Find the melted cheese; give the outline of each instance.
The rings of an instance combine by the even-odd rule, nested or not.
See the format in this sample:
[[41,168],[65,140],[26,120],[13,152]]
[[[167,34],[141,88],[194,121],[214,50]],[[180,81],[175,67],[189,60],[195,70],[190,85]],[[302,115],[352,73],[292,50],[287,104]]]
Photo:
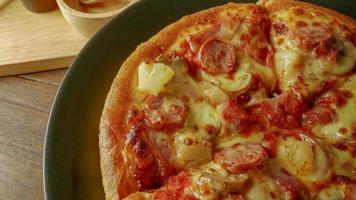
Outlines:
[[296,84],[297,80],[297,75],[299,71],[298,67],[297,66],[301,61],[303,57],[303,56],[292,50],[280,50],[276,52],[274,56],[276,65],[275,68],[278,75],[280,79],[280,86],[282,90],[287,90],[292,86]]
[[233,93],[232,92],[239,94],[244,92],[248,89],[252,82],[252,77],[250,73],[242,72],[234,73],[233,77],[231,78],[227,77],[226,75],[222,76],[213,76],[203,72],[203,78],[219,84],[221,88],[227,92]]
[[208,81],[218,86],[226,92],[226,93],[236,95],[246,92],[253,83],[252,75],[260,75],[263,85],[268,89],[273,89],[276,84],[276,79],[273,72],[272,68],[264,66],[256,62],[250,58],[242,54],[239,54],[237,59],[239,60],[239,64],[237,68],[236,72],[231,75],[211,75],[203,71],[200,72],[203,79]]
[[222,195],[222,194],[226,194],[230,192],[235,192],[240,189],[248,179],[248,175],[243,173],[244,174],[230,174],[227,170],[223,169],[220,165],[213,162],[211,162],[198,168],[192,170],[192,183],[191,192],[196,197],[201,200],[213,200]]
[[321,180],[325,180],[327,177],[328,179],[329,171],[328,172],[330,165],[328,157],[322,147],[318,144],[317,144],[313,146],[314,156],[314,161],[313,165],[314,165],[313,169],[309,174],[304,177],[302,177],[302,180],[305,182],[313,182]]
[[333,147],[332,147],[330,151],[331,151],[331,157],[333,161],[334,165],[333,166],[334,173],[338,175],[342,175],[348,177],[352,179],[356,179],[356,159],[351,156],[350,152],[342,151]]
[[166,85],[165,90],[167,92],[175,95],[179,97],[189,97],[190,100],[196,100],[203,99],[204,97],[204,93],[203,93],[201,88],[197,82],[186,73],[187,65],[183,60],[179,59],[177,59],[172,63],[171,68],[175,71],[175,75],[170,82]]
[[[347,141],[351,136],[351,134],[356,123],[356,90],[355,92],[356,84],[356,74],[347,79],[343,86],[339,88],[342,91],[347,91],[352,93],[352,97],[347,99],[346,104],[340,107],[333,106],[336,112],[336,121],[325,125],[320,124],[316,126],[313,130],[315,134],[327,140],[332,143]],[[324,96],[332,95],[334,93],[330,92]],[[346,129],[346,132],[340,130],[344,129],[342,128]]]
[[125,198],[125,200],[147,200],[151,198],[152,196],[152,194],[147,192],[137,192],[135,193],[134,193]]
[[346,189],[342,187],[344,186],[336,185],[332,185],[332,186],[322,190],[318,195],[316,198],[316,200],[344,200],[345,194],[344,196],[343,190],[345,190]]
[[[351,42],[344,39],[339,26],[335,25],[332,26],[332,33],[334,41],[332,42],[331,46],[339,50],[339,54],[336,63],[331,62],[324,58],[316,58],[307,50],[302,49],[297,46],[295,40],[292,35],[296,32],[300,31],[300,28],[295,25],[299,22],[305,23],[307,28],[305,29],[311,29],[315,28],[313,24],[317,23],[321,26],[330,26],[332,19],[324,17],[315,17],[316,13],[305,11],[305,13],[301,15],[293,15],[293,9],[289,9],[272,14],[271,18],[274,23],[281,23],[286,25],[287,29],[286,34],[278,34],[274,31],[272,31],[272,43],[276,50],[274,58],[276,65],[276,71],[277,75],[280,80],[279,86],[284,91],[293,87],[298,88],[307,89],[309,93],[315,89],[324,80],[330,79],[333,76],[341,76],[351,71],[355,67],[356,61],[356,48]],[[303,81],[297,80],[302,77]]]
[[225,102],[229,99],[228,95],[221,89],[217,86],[207,81],[202,81],[201,80],[200,85],[204,93],[207,97],[212,105],[217,105],[221,104]]
[[[306,96],[314,91],[323,80],[343,76],[353,70],[356,62],[356,49],[352,43],[344,39],[339,27],[333,27],[333,46],[341,51],[336,63],[332,63],[324,58],[315,58],[311,53],[300,48],[289,34],[299,30],[295,24],[299,21],[305,21],[309,25],[315,22],[329,24],[331,19],[316,17],[315,13],[291,17],[292,9],[286,9],[270,16],[271,22],[284,22],[289,28],[289,33],[285,35],[277,35],[272,28],[271,41],[275,51],[274,58],[274,68],[262,65],[241,49],[236,48],[236,58],[237,62],[236,71],[230,74],[211,75],[199,69],[199,79],[195,80],[187,73],[188,67],[183,58],[163,63],[141,64],[138,68],[138,75],[135,82],[137,86],[132,99],[133,104],[139,104],[149,95],[168,94],[177,96],[182,99],[188,108],[187,118],[183,128],[170,135],[159,132],[153,132],[149,134],[151,141],[158,143],[173,142],[172,148],[176,153],[170,158],[176,165],[177,169],[187,171],[192,184],[185,188],[183,193],[192,195],[201,200],[212,200],[225,197],[231,192],[241,193],[247,200],[272,199],[289,199],[288,192],[284,192],[272,177],[283,170],[296,177],[307,186],[311,186],[315,182],[327,180],[333,174],[345,176],[356,180],[356,161],[349,152],[339,150],[329,144],[349,140],[356,121],[356,98],[356,75],[349,77],[339,89],[351,92],[353,96],[347,100],[346,104],[340,107],[334,106],[337,116],[337,121],[324,125],[318,125],[313,128],[315,135],[323,139],[326,143],[310,140],[300,140],[290,137],[278,136],[277,157],[267,159],[266,166],[261,169],[239,174],[229,172],[219,164],[214,162],[214,151],[230,147],[236,144],[256,143],[264,145],[264,132],[255,132],[248,136],[241,136],[237,130],[225,132],[228,123],[223,120],[221,110],[228,100],[249,90],[257,74],[261,79],[261,87],[249,94],[253,97],[246,106],[253,106],[261,103],[268,97],[267,93],[275,90],[278,83],[281,91],[295,89]],[[220,40],[240,47],[243,43],[240,37],[242,33],[248,33],[251,24],[244,23],[247,13],[244,9],[232,12],[226,11],[221,13],[221,18],[227,21],[220,20],[218,24],[200,24],[184,30],[179,34],[176,41],[167,51],[179,50],[181,42],[193,35],[214,29],[213,36]],[[331,185],[315,195],[317,199],[333,200],[344,199],[345,185]],[[127,199],[136,200],[149,199],[151,194],[147,192],[142,192],[131,195]],[[347,133],[340,132],[341,128],[347,128]],[[191,48],[195,50],[200,47],[193,44]],[[256,43],[256,37],[250,40]],[[339,84],[345,81],[340,79]],[[333,95],[330,91],[327,95]]]
[[258,144],[262,143],[263,137],[264,137],[263,133],[254,133],[247,137],[236,134],[235,134],[232,136],[220,135],[217,139],[217,148],[221,148],[221,149],[230,147],[234,145],[235,144],[242,144],[253,143]]
[[220,127],[220,122],[219,117],[215,109],[211,105],[206,102],[202,101],[204,102],[191,102],[189,119],[188,122],[188,126],[193,127],[193,126],[197,126],[202,129],[204,129],[210,126],[215,127],[213,128],[219,129]]
[[287,199],[286,195],[281,193],[273,179],[269,178],[268,176],[258,175],[256,173],[256,177],[253,178],[253,183],[250,189],[247,191],[245,196],[247,200],[258,200],[262,199],[267,200],[283,200]]

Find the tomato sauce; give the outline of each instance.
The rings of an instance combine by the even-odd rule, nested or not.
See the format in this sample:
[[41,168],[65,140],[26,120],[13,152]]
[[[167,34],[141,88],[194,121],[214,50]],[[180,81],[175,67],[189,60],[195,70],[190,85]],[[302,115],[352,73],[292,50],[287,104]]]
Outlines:
[[169,179],[166,185],[159,189],[154,192],[152,199],[155,200],[198,200],[197,198],[191,195],[184,194],[184,192],[185,188],[189,186],[191,184],[188,173],[183,171],[177,175],[170,178]]

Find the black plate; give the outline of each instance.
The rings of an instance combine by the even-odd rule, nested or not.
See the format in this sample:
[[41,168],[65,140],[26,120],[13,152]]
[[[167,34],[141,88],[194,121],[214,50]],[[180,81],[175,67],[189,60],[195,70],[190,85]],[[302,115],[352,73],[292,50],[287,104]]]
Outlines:
[[[140,43],[148,39],[162,28],[185,15],[210,7],[229,2],[226,0],[140,0],[116,17],[109,23],[90,40],[77,57],[68,71],[56,97],[50,117],[46,135],[44,159],[44,175],[45,195],[47,200],[61,199],[65,200],[80,199],[104,199],[99,163],[98,142],[98,126],[105,99],[112,82],[122,63],[136,47]],[[356,10],[353,0],[313,0],[312,2],[344,13],[355,18]],[[255,2],[246,0],[240,0],[234,2]]]

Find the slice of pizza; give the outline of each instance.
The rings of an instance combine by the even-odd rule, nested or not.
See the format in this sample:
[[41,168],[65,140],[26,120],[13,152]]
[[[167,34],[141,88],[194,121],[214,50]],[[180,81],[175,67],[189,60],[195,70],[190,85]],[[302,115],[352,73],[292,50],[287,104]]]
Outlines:
[[279,80],[279,86],[281,90],[287,90],[291,88],[297,88],[308,94],[315,92],[321,87],[330,84],[328,81],[340,80],[353,70],[356,62],[356,49],[354,48],[356,43],[355,34],[355,24],[354,20],[327,9],[318,7],[310,4],[294,1],[266,1],[261,4],[267,8],[271,22],[271,41],[275,50],[275,59],[276,63],[275,67]]
[[355,46],[356,24],[354,20],[333,11],[302,2],[283,0],[267,1],[250,4],[239,4],[231,3],[202,11],[185,17],[169,26],[138,47],[122,66],[107,97],[100,125],[99,145],[104,188],[107,199],[143,200],[148,199],[166,200],[221,199],[231,200],[250,199],[355,199],[356,187],[356,137],[356,110]]

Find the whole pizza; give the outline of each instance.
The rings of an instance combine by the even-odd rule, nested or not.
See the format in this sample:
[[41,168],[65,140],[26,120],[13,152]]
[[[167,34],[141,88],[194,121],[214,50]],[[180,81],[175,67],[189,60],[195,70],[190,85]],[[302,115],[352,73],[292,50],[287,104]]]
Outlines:
[[107,200],[125,199],[130,200],[267,200],[272,199],[295,200],[309,199],[332,200],[356,200],[356,24],[355,20],[331,10],[303,2],[288,0],[268,0],[250,4],[240,4],[230,3],[186,16],[165,28],[148,41],[140,45],[123,64],[108,95],[101,120],[99,140],[103,184]]

